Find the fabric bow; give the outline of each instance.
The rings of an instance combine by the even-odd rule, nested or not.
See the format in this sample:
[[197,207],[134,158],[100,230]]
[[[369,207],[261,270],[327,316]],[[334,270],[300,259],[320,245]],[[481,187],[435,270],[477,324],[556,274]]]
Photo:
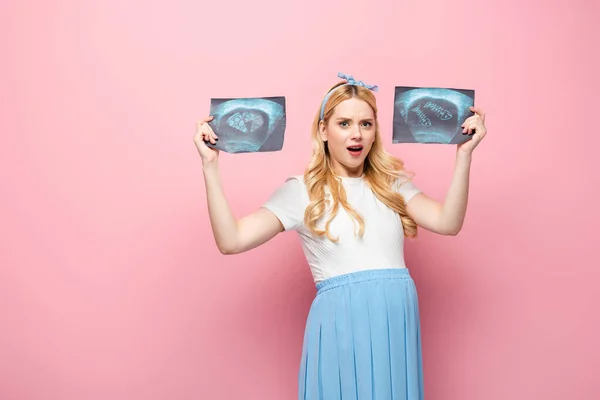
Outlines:
[[[378,85],[368,85],[361,81],[356,81],[351,75],[347,75],[339,72],[337,76],[347,81],[344,85],[351,85],[364,87],[372,91],[377,92],[378,90]],[[321,106],[320,115],[320,119],[323,120],[324,116],[324,112],[327,101],[333,92],[334,92],[335,88],[328,92],[323,100]]]
[[347,81],[348,84],[357,86],[361,86],[373,91],[377,92],[378,90],[378,86],[376,85],[369,85],[365,83],[362,81],[356,81],[353,76],[344,74],[340,71],[337,76]]

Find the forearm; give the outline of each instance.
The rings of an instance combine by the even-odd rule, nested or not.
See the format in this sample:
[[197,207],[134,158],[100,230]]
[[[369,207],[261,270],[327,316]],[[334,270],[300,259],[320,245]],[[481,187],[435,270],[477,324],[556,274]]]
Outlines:
[[469,180],[470,168],[472,159],[472,155],[459,150],[458,149],[452,180],[442,207],[440,217],[440,223],[443,230],[452,234],[457,234],[462,228],[466,214],[468,200]]
[[222,184],[218,164],[214,164],[204,165],[203,169],[209,216],[214,237],[219,250],[223,253],[229,253],[235,248],[237,237],[237,222],[229,206]]

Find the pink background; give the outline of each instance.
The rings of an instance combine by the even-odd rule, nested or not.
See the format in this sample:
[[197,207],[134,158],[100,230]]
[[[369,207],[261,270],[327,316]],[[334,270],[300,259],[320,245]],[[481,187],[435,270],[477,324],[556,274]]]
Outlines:
[[221,156],[223,182],[236,216],[255,210],[288,175],[302,172],[310,154],[309,128],[321,98],[339,70],[381,87],[377,95],[386,147],[416,173],[415,182],[430,195],[443,199],[453,169],[454,147],[441,145],[391,145],[393,85],[428,85],[476,89],[476,104],[487,111],[489,135],[475,153],[468,218],[459,237],[438,237],[421,230],[420,238],[407,244],[407,261],[420,292],[427,400],[600,399],[599,299],[598,221],[598,100],[600,66],[597,49],[599,5],[591,1],[386,1],[168,1],[4,1],[0,3],[1,89],[0,328],[0,398],[4,400],[163,399],[291,399],[296,397],[296,378],[305,318],[315,291],[295,233],[282,235],[261,248],[238,256],[221,256],[215,247],[207,215],[200,159],[192,141],[196,120],[208,114],[210,97],[286,95],[288,124],[284,149],[277,153]]

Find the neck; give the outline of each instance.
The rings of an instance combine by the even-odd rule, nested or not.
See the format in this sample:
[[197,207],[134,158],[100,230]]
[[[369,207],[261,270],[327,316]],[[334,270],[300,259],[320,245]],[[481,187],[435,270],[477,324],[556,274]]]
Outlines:
[[335,175],[339,177],[356,178],[363,176],[364,172],[364,164],[354,168],[349,168],[342,165],[332,160],[333,161],[332,170]]

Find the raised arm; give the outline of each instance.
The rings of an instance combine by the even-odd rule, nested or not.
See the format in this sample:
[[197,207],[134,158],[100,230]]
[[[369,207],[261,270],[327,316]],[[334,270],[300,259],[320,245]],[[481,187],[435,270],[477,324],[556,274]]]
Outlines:
[[222,254],[237,254],[254,248],[270,240],[283,230],[283,225],[274,213],[264,208],[260,208],[256,211],[237,220],[231,210],[224,192],[218,166],[218,150],[206,146],[205,140],[214,144],[217,138],[207,122],[213,118],[209,118],[199,123],[194,140],[202,159],[208,209],[212,230],[217,247]]
[[407,204],[407,211],[419,226],[436,233],[446,235],[457,235],[462,228],[466,214],[469,188],[469,177],[473,151],[487,133],[484,123],[485,115],[480,109],[472,108],[476,115],[467,118],[463,125],[463,133],[468,134],[475,132],[470,140],[458,146],[452,180],[444,201],[439,202],[423,193],[416,194]]
[[465,218],[468,198],[469,178],[469,172],[471,160],[470,155],[462,154],[458,152],[453,177],[445,199],[443,203],[436,200],[423,193],[416,194],[407,204],[407,211],[418,225],[432,232],[444,235],[455,235],[459,233],[461,229]]

